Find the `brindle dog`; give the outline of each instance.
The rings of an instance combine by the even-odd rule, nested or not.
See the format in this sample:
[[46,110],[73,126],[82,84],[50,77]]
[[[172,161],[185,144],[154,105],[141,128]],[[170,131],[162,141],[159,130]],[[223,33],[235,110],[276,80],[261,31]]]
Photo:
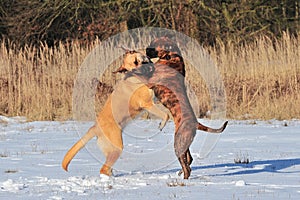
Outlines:
[[184,175],[184,179],[188,179],[190,175],[191,171],[190,165],[193,159],[190,153],[189,148],[191,144],[196,133],[196,130],[200,130],[212,133],[219,133],[223,132],[227,125],[227,120],[221,128],[215,129],[205,126],[198,122],[187,96],[186,89],[184,82],[184,77],[176,70],[164,64],[158,63],[155,65],[154,72],[151,77],[144,72],[149,71],[153,71],[153,70],[146,70],[142,68],[152,68],[151,65],[144,65],[130,72],[131,75],[138,77],[146,83],[148,87],[154,91],[155,95],[162,104],[167,108],[168,108],[173,117],[175,125],[175,134],[174,143],[175,153],[178,158],[181,165]]
[[[164,36],[165,37],[161,37],[154,39],[146,49],[146,53],[147,55],[150,59],[157,58],[159,60],[155,63],[157,64],[163,64],[168,66],[174,69],[180,73],[181,75],[185,77],[185,66],[180,49],[179,48],[175,42],[168,37]],[[187,153],[187,155],[189,166],[192,162],[192,157],[188,148]],[[181,170],[180,175],[182,172]]]

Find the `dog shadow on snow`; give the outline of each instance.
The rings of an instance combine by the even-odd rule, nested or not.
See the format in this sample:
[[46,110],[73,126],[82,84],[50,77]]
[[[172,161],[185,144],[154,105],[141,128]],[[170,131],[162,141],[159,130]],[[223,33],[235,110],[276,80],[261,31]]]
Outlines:
[[247,164],[237,163],[227,163],[211,165],[201,166],[196,166],[192,167],[192,170],[195,171],[200,170],[222,168],[226,168],[226,172],[224,173],[217,173],[212,176],[223,176],[242,175],[264,173],[268,172],[271,173],[299,173],[300,171],[300,170],[284,170],[290,168],[291,168],[295,166],[300,165],[300,158],[293,158],[291,159],[283,159],[269,160],[253,161]]
[[[224,170],[220,173],[212,172],[215,174],[208,174],[206,175],[213,176],[225,176],[242,175],[264,173],[268,172],[271,173],[299,173],[300,171],[300,170],[294,171],[296,170],[290,171],[291,170],[284,171],[284,170],[295,166],[300,165],[300,158],[294,158],[290,159],[281,159],[271,160],[253,161],[247,164],[237,163],[226,163],[210,165],[196,166],[192,166],[192,172],[196,172],[200,170],[206,170],[222,168],[226,169],[226,173]],[[176,169],[162,170],[155,173],[163,174],[168,173],[174,173],[180,170],[179,168]]]
[[[271,160],[253,161],[247,164],[237,163],[231,162],[233,163],[227,163],[208,165],[196,166],[192,166],[192,173],[202,170],[206,170],[208,176],[223,176],[244,175],[252,174],[267,173],[287,173],[285,174],[292,173],[299,173],[300,170],[296,170],[290,171],[291,170],[283,171],[286,169],[291,168],[295,166],[300,165],[300,158],[294,158],[290,159],[281,159]],[[146,174],[172,174],[178,172],[181,168],[175,168],[171,169],[161,170],[143,173]],[[219,173],[219,172],[208,173],[212,169],[219,169],[223,170]],[[129,175],[126,173],[122,173],[117,175],[118,177],[120,176]],[[133,173],[129,173],[132,175]],[[190,178],[193,179],[193,177]]]

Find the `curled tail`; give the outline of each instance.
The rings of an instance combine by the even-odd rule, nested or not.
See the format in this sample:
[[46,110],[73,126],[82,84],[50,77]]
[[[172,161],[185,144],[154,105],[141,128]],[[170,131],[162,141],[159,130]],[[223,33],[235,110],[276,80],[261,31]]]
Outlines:
[[206,132],[215,133],[220,133],[224,131],[228,123],[228,121],[226,121],[223,125],[223,126],[217,129],[215,129],[205,126],[198,122],[197,130],[201,130]]
[[78,141],[72,146],[66,154],[62,162],[62,168],[66,171],[68,171],[68,166],[71,161],[76,154],[92,139],[95,135],[92,129],[95,128],[94,125],[93,127],[89,129],[87,133]]

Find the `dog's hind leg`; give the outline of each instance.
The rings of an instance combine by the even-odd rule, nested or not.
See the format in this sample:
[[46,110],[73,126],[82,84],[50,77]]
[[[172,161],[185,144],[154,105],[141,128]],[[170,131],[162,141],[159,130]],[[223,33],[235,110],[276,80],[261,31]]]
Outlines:
[[192,161],[193,161],[193,157],[192,157],[189,149],[188,148],[186,155],[187,153],[187,164],[190,165],[191,165]]
[[111,176],[112,174],[112,168],[113,164],[117,161],[120,156],[122,152],[122,151],[117,150],[112,152],[107,153],[106,158],[105,164],[104,164],[100,170],[100,174],[104,174],[108,176]]
[[191,125],[187,123],[183,123],[179,129],[175,134],[174,141],[174,145],[175,153],[182,167],[182,171],[179,172],[179,175],[181,175],[183,171],[184,175],[184,179],[188,179],[190,175],[191,171],[190,164],[191,164],[193,159],[192,158],[189,148],[193,140],[194,134],[196,130],[191,128]]
[[[187,164],[190,166],[193,160],[192,156],[191,155],[189,148],[186,153],[186,156]],[[180,170],[178,173],[179,177],[183,172],[183,170]]]
[[121,130],[114,132],[114,135],[105,135],[98,137],[97,142],[100,148],[104,154],[106,158],[105,162],[100,170],[100,174],[104,174],[110,176],[112,175],[112,167],[121,155],[123,148],[123,143],[121,134]]
[[186,152],[184,153],[178,157],[178,159],[181,165],[182,169],[179,173],[178,175],[181,175],[183,171],[184,175],[184,179],[188,179],[190,175],[191,171],[191,169],[188,163],[187,155],[188,153]]

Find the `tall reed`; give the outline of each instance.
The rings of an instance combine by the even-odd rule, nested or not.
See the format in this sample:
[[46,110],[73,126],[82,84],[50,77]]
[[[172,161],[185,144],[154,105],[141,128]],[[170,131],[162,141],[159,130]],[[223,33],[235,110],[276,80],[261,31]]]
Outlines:
[[73,83],[77,73],[78,68],[83,59],[88,52],[88,49],[81,48],[79,44],[73,43],[66,45],[60,44],[55,48],[50,48],[46,45],[42,44],[40,48],[25,46],[22,50],[18,50],[11,44],[2,42],[0,52],[1,57],[0,70],[0,97],[0,114],[5,115],[21,115],[26,116],[30,119],[39,120],[44,120],[65,119],[69,117],[71,112],[72,92]]
[[[281,39],[273,40],[265,36],[259,37],[252,43],[237,46],[231,41],[226,42],[219,41],[215,47],[205,47],[218,67],[225,84],[227,103],[227,117],[234,119],[246,119],[250,118],[269,119],[283,119],[300,118],[300,38],[295,38],[286,33]],[[61,43],[56,47],[50,48],[43,43],[39,48],[26,46],[21,50],[17,50],[9,41],[3,41],[0,45],[0,115],[17,116],[15,115],[25,116],[31,120],[63,120],[72,118],[72,96],[74,81],[79,68],[84,59],[92,49],[98,45],[100,41],[96,41],[87,47],[83,47],[77,41],[66,44]],[[193,76],[195,69],[187,64],[187,82],[198,97],[201,117],[211,109],[209,94],[203,78]],[[117,77],[110,75],[115,66],[111,66],[104,77],[99,77],[100,81],[110,89],[116,82]],[[100,90],[100,102],[102,106],[111,89]]]
[[252,43],[243,45],[237,47],[229,42],[225,44],[219,40],[218,44],[219,48],[208,48],[217,63],[223,76],[227,93],[227,116],[230,118],[239,118],[283,119],[300,118],[300,61],[299,57],[300,51],[300,37],[296,38],[292,37],[288,34],[284,34],[282,38],[274,41],[265,36],[259,37]]

